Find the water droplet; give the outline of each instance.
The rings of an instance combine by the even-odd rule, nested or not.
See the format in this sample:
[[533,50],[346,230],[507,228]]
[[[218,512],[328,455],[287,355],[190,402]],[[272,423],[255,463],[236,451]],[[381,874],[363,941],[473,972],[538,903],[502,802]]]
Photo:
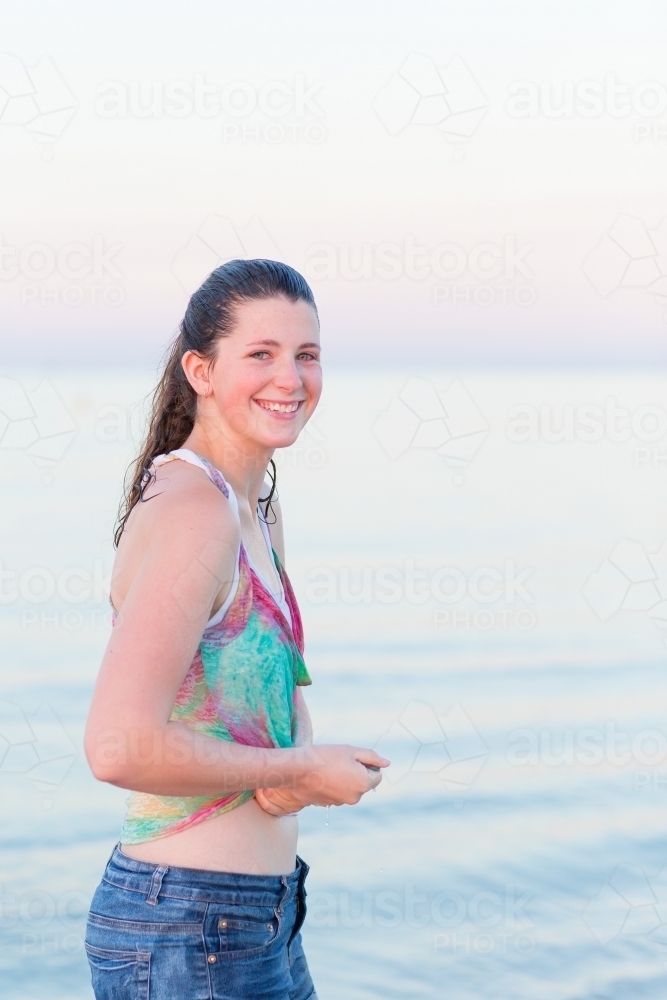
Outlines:
[[330,806],[328,804],[326,807],[326,812],[325,817],[326,815],[325,821],[325,825],[329,826],[329,818],[328,820]]

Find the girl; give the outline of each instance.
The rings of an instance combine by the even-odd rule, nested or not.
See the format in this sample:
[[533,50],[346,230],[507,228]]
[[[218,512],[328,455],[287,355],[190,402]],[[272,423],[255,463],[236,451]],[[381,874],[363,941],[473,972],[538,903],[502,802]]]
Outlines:
[[[114,626],[95,687],[84,738],[86,756],[96,778],[131,790],[122,829],[91,903],[85,946],[97,1000],[198,1000],[224,998],[303,1000],[316,997],[301,944],[307,865],[297,856],[297,812],[306,806],[353,804],[379,783],[386,760],[370,750],[346,745],[312,745],[310,720],[301,689],[312,682],[304,662],[301,618],[284,565],[282,522],[275,491],[274,449],[292,445],[317,406],[321,390],[319,323],[312,292],[302,276],[285,264],[266,260],[236,260],[216,269],[191,299],[155,396],[146,442],[133,469],[116,532],[117,551],[111,586]],[[273,481],[267,496],[260,498],[269,462]]]

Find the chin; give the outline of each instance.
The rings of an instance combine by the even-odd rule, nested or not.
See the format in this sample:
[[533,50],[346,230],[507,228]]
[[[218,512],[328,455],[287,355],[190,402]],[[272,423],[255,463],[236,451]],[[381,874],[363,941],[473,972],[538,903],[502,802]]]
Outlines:
[[295,433],[285,434],[268,437],[257,442],[259,444],[264,447],[272,449],[285,448],[289,447],[294,444],[297,440],[301,429]]

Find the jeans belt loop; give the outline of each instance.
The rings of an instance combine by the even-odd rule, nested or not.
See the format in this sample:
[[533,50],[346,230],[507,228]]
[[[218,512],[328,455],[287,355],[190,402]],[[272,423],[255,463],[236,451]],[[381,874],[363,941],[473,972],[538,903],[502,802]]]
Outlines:
[[299,864],[300,870],[299,875],[301,879],[305,879],[311,867],[301,858],[297,854],[297,860]]
[[107,867],[112,861],[114,855],[118,850],[122,855],[121,846],[121,842],[119,839],[114,845],[108,858],[106,863]]
[[301,859],[299,859],[300,863],[300,869],[298,877],[298,894],[305,898],[306,893],[305,888],[305,881],[310,867]]
[[283,893],[279,901],[276,909],[276,913],[280,916],[283,911],[283,905],[289,896],[290,892],[290,887],[286,877],[281,875],[280,879],[285,891]]
[[155,870],[152,876],[150,888],[146,901],[147,904],[154,905],[158,904],[158,898],[164,876],[168,870],[168,866],[164,865],[158,865]]

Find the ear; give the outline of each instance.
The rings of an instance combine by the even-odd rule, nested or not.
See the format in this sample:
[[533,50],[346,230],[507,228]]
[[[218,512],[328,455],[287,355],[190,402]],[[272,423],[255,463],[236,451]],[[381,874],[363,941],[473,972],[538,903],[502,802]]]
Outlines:
[[206,397],[211,393],[211,387],[209,377],[210,365],[210,361],[193,351],[187,351],[182,357],[181,362],[184,372],[188,381],[198,396]]

